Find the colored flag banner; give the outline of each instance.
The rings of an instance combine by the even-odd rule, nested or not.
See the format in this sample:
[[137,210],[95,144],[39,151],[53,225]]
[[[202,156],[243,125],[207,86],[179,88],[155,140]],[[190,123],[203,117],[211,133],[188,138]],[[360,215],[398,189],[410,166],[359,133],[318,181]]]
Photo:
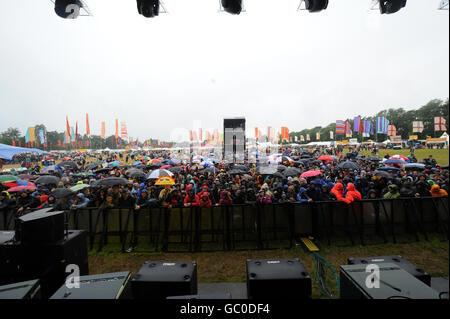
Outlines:
[[388,134],[389,136],[393,136],[397,135],[397,130],[395,126],[393,125],[389,125],[388,128]]
[[89,120],[88,114],[86,114],[86,134],[89,138],[90,133],[90,129]]
[[128,136],[126,124],[125,122],[121,122],[121,138],[126,139],[128,138]]
[[25,141],[27,144],[30,140],[29,134],[30,136],[29,132],[29,128],[28,128],[25,135]]
[[101,125],[101,138],[104,139],[106,138],[105,129],[105,122],[102,122]]
[[281,127],[281,138],[286,141],[289,141],[289,131],[287,127]]
[[116,128],[115,132],[115,136],[116,142],[119,136],[119,132],[118,134],[119,130],[118,119],[115,119],[115,128]]
[[345,133],[346,137],[352,137],[352,134],[351,125],[347,120],[345,123]]
[[78,140],[78,126],[76,121],[75,137],[75,142],[79,141]]
[[389,120],[387,119],[385,120],[384,129],[384,134],[388,135],[386,134],[390,133],[388,132],[389,124]]
[[66,128],[65,143],[70,143],[71,139],[71,131],[70,126],[68,121],[68,117],[66,115]]
[[[371,128],[373,132],[372,126],[372,122],[371,122],[368,120],[364,120],[363,129],[363,133],[367,135],[369,135],[371,131]],[[364,136],[367,137],[369,136]]]
[[310,135],[308,134],[306,134],[306,140],[309,141],[310,141]]
[[39,136],[41,144],[45,144],[46,143],[45,139],[44,132],[43,130],[39,130]]
[[298,137],[296,134],[294,137],[295,142],[298,142]]
[[388,130],[389,122],[385,117],[377,117],[376,120],[376,132],[379,134],[388,134]]
[[316,140],[320,140],[320,134],[318,131],[316,134]]
[[259,128],[255,127],[255,140],[259,139],[258,138],[258,129]]
[[268,126],[267,129],[267,137],[268,141],[272,141],[273,137],[272,131],[272,127],[270,126]]
[[434,130],[437,131],[446,131],[446,121],[444,117],[435,117],[434,120]]
[[300,141],[303,142],[305,141],[305,139],[303,135],[300,136]]
[[423,122],[421,121],[413,121],[413,133],[422,133],[424,128]]
[[75,142],[75,138],[74,129],[73,127],[70,127],[71,136],[70,134],[71,138],[70,142],[71,140],[71,142]]
[[354,126],[353,131],[358,133],[359,132],[360,132],[361,120],[359,116],[354,118]]
[[333,131],[328,132],[330,133],[330,139],[334,139],[334,136]]
[[199,128],[199,134],[198,135],[199,141],[203,141],[202,136],[203,138],[202,132],[202,128]]
[[198,137],[196,131],[191,132],[193,133],[193,141],[198,141]]
[[340,120],[337,120],[336,123],[336,135],[345,135],[345,122]]

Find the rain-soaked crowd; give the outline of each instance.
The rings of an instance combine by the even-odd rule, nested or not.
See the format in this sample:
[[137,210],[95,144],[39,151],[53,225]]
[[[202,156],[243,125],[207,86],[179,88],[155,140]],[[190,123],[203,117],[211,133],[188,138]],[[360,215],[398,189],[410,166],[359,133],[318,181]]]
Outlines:
[[[448,166],[441,167],[431,155],[419,162],[412,153],[409,157],[387,154],[384,158],[359,156],[358,149],[345,154],[336,149],[321,148],[308,151],[284,149],[274,156],[260,156],[255,163],[232,164],[220,161],[213,152],[206,155],[183,155],[177,152],[163,151],[142,151],[114,153],[69,153],[32,159],[23,156],[20,168],[2,172],[0,176],[0,212],[7,210],[22,214],[39,208],[52,207],[59,210],[74,210],[86,207],[103,208],[131,208],[138,210],[148,207],[187,207],[192,206],[205,207],[242,204],[263,204],[297,202],[340,201],[347,203],[363,199],[442,196],[448,196],[449,178]],[[161,179],[168,175],[170,179]]]

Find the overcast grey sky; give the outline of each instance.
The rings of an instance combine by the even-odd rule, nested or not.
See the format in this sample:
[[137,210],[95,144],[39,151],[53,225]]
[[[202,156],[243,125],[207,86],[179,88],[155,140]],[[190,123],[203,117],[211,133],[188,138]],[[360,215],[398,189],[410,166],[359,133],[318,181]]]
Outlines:
[[377,11],[369,11],[371,0],[331,0],[327,10],[318,13],[296,12],[300,0],[244,0],[246,11],[238,16],[220,13],[218,0],[164,0],[168,13],[149,20],[137,14],[136,0],[86,0],[94,16],[65,21],[56,15],[50,0],[0,0],[0,106],[3,114],[0,118],[0,132],[12,126],[19,128],[24,135],[28,126],[44,123],[48,130],[64,131],[66,114],[74,127],[77,120],[80,132],[85,133],[85,114],[89,112],[91,133],[100,135],[101,121],[106,121],[106,135],[114,134],[114,118],[127,122],[129,137],[168,139],[176,128],[192,129],[195,121],[205,129],[217,127],[221,130],[224,117],[245,116],[252,137],[254,125],[262,128],[287,126],[291,131],[326,125],[338,119],[346,119],[357,115],[370,116],[383,109],[392,107],[417,108],[434,98],[446,99],[449,95],[449,11],[437,11],[439,0],[408,0],[406,7],[393,15],[382,15]]

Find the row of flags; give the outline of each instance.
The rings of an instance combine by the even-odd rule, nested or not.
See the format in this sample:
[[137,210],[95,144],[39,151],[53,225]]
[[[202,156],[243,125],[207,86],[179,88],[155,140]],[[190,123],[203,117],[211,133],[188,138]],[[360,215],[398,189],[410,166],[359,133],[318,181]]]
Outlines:
[[[72,142],[77,143],[78,133],[78,124],[76,121],[75,131],[73,127],[69,125],[68,117],[66,115],[66,117],[65,143],[68,144]],[[117,143],[119,135],[123,139],[128,139],[127,127],[125,122],[121,122],[120,135],[119,132],[119,124],[118,119],[115,119],[115,138]],[[101,138],[106,139],[106,124],[103,120],[101,123]],[[86,135],[89,137],[91,134],[90,130],[89,117],[86,113]]]

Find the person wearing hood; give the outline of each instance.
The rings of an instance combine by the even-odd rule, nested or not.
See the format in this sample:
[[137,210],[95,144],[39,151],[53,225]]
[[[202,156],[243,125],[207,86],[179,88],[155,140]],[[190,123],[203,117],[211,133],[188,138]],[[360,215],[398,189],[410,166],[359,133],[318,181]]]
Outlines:
[[298,202],[303,202],[301,203],[308,202],[312,202],[313,200],[309,197],[307,193],[307,189],[303,187],[300,187],[299,193],[298,193],[296,198]]
[[441,189],[439,185],[436,184],[432,186],[431,189],[430,194],[431,192],[431,196],[435,197],[448,196],[448,194],[445,190]]
[[142,208],[148,207],[149,205],[149,201],[148,194],[147,190],[143,189],[142,191],[141,189],[140,196],[136,199],[135,206],[135,210],[139,210]]
[[71,206],[71,210],[74,210],[82,208],[87,207],[87,205],[89,201],[84,195],[85,194],[80,193],[75,196],[75,200],[73,204]]
[[330,188],[328,184],[326,185],[322,185],[321,187],[321,191],[319,199],[319,201],[334,201],[336,200],[336,196],[332,193],[330,192]]
[[392,199],[399,198],[400,196],[400,194],[398,190],[398,186],[394,184],[390,184],[389,186],[388,184],[388,191],[383,197],[383,198],[388,199]]
[[194,193],[194,189],[193,187],[189,187],[191,188],[187,189],[187,194],[185,197],[184,202],[183,202],[185,207],[194,207],[199,206],[199,196]]
[[232,201],[231,193],[227,190],[222,190],[220,194],[220,198],[219,205],[222,206],[229,206],[233,204],[233,199]]
[[206,185],[202,187],[202,191],[198,194],[199,200],[199,207],[210,208],[212,207],[212,203],[209,192],[208,193],[208,188]]
[[347,193],[344,199],[344,201],[348,204],[352,203],[354,201],[358,201],[362,199],[362,197],[361,193],[357,190],[356,189],[353,183],[348,183],[347,186]]
[[340,201],[344,201],[344,187],[342,183],[339,182],[335,184],[335,186],[331,189],[331,193],[333,193],[335,195],[336,199]]
[[267,194],[265,190],[263,189],[261,189],[258,196],[257,201],[260,204],[270,204],[272,203],[271,196]]
[[421,181],[419,180],[415,185],[416,190],[415,197],[428,197],[431,195],[429,190],[428,189],[428,183],[424,182],[426,181]]

